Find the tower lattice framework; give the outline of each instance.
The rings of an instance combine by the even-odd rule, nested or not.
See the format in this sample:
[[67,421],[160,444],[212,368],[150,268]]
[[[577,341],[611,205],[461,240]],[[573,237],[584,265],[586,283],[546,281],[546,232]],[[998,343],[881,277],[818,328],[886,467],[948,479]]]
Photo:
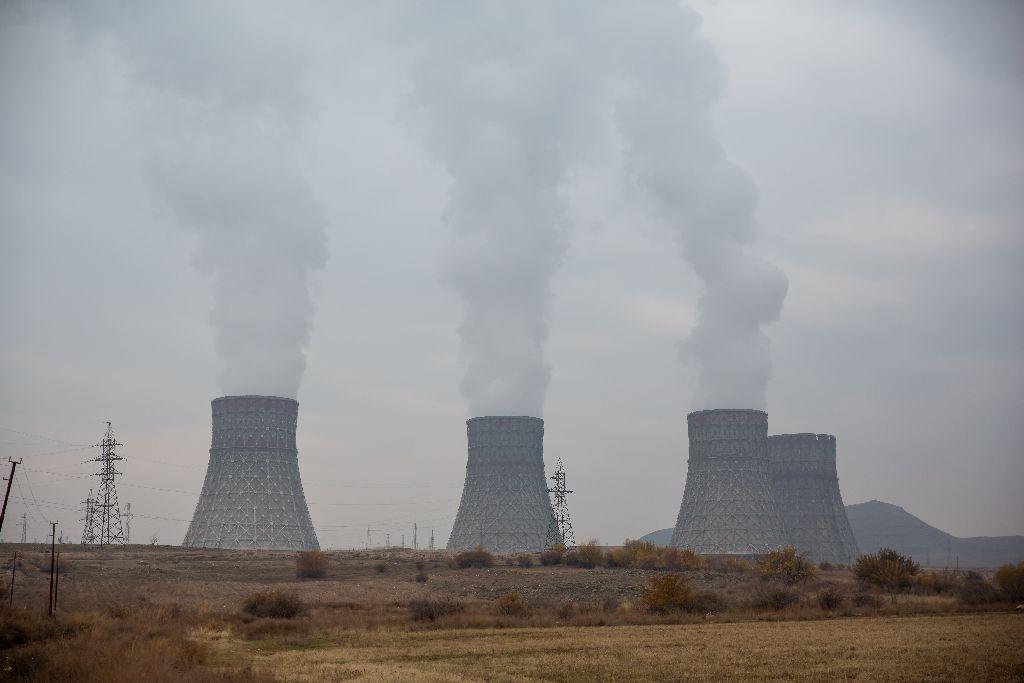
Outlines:
[[94,445],[101,449],[101,453],[91,461],[100,463],[100,471],[94,475],[99,478],[99,485],[91,507],[90,520],[82,537],[91,539],[91,543],[103,546],[110,545],[126,545],[116,487],[115,478],[123,474],[116,469],[116,463],[125,459],[116,453],[116,447],[124,445],[116,441],[111,423],[107,421],[107,427],[101,443]]
[[540,418],[521,416],[485,416],[467,420],[468,458],[464,487],[459,508],[447,546],[448,549],[469,549],[478,546],[497,552],[535,552],[545,549],[548,532],[554,518],[544,470],[543,453],[544,422]]
[[737,409],[697,411],[688,415],[689,448],[688,471],[684,493],[671,544],[705,554],[755,555],[783,547],[786,543],[783,525],[776,506],[767,458],[767,415],[764,411]]
[[858,555],[858,548],[843,503],[839,486],[836,465],[836,440],[834,436],[823,434],[786,434],[767,437],[770,468],[776,501],[784,526],[788,542],[817,562],[825,561],[844,564],[852,563]]
[[553,496],[553,518],[548,530],[546,546],[551,547],[558,543],[567,548],[575,547],[574,534],[566,497],[574,491],[567,489],[565,469],[561,458],[559,457],[554,474],[549,478],[555,483],[547,492]]
[[315,550],[319,547],[306,502],[299,472],[296,443],[298,402],[293,399],[263,396],[227,396],[212,400],[212,441],[207,472],[194,515],[183,543],[187,547],[248,548],[291,550]]
[[83,528],[83,533],[81,543],[87,545],[96,543],[95,530],[93,521],[94,517],[94,508],[95,500],[92,489],[90,489],[86,499],[83,503],[84,509]]

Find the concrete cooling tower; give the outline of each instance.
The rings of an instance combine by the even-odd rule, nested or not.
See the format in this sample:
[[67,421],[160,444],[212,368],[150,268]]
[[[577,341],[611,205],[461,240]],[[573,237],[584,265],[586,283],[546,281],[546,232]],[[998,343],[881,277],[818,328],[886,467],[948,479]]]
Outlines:
[[682,502],[671,544],[705,554],[726,554],[751,555],[763,553],[787,545],[783,525],[776,507],[769,471],[767,448],[767,413],[758,410],[720,409],[694,412],[688,415],[689,447],[688,473]]
[[844,507],[839,487],[836,466],[836,440],[834,436],[821,434],[787,434],[768,436],[769,466],[777,503],[789,544],[806,553],[815,561],[847,564],[853,562],[859,553]]
[[288,550],[310,550],[319,548],[303,492],[297,460],[296,437],[298,402],[293,399],[263,396],[227,396],[212,400],[212,442],[207,473],[194,515],[183,543],[185,547],[252,548]]
[[548,493],[543,460],[544,421],[533,417],[489,416],[472,418],[467,421],[468,461],[462,498],[448,543],[448,549],[469,549],[478,546],[496,552],[527,552],[544,550],[553,521],[553,512]]

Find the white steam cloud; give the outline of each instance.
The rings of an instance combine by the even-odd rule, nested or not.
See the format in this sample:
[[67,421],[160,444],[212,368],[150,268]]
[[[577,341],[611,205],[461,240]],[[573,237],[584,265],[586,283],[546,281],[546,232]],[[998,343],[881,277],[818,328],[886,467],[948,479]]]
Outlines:
[[550,371],[543,354],[553,279],[564,248],[560,187],[587,135],[595,135],[610,114],[622,139],[629,171],[654,210],[675,227],[681,252],[703,282],[698,323],[682,348],[699,369],[695,402],[702,407],[763,407],[771,365],[764,325],[778,317],[788,284],[783,273],[745,249],[754,234],[755,188],[747,176],[727,159],[714,133],[709,111],[721,88],[721,69],[712,49],[699,33],[699,16],[674,1],[631,3],[570,0],[550,3],[473,2],[455,4],[446,12],[413,10],[402,19],[412,30],[415,62],[411,103],[415,128],[451,175],[452,187],[447,216],[455,237],[443,266],[444,278],[456,288],[465,306],[461,335],[465,367],[462,389],[472,414],[541,414]]
[[131,68],[147,131],[155,142],[147,171],[153,188],[177,221],[195,232],[198,239],[197,266],[213,280],[213,308],[210,317],[221,362],[220,390],[227,394],[263,394],[296,397],[305,367],[305,349],[310,339],[314,307],[310,289],[312,273],[326,264],[325,219],[303,176],[299,129],[311,105],[304,89],[309,47],[299,28],[291,26],[284,7],[223,3],[176,3],[167,6],[149,5],[136,14],[123,15],[115,25]]
[[584,50],[564,35],[580,4],[494,3],[456,3],[449,14],[430,4],[405,16],[415,62],[410,110],[412,125],[451,175],[452,187],[446,217],[455,235],[442,265],[443,279],[456,289],[465,308],[461,336],[465,373],[461,388],[472,415],[541,415],[550,373],[542,348],[548,335],[546,316],[552,299],[552,281],[564,252],[562,183],[593,84]]

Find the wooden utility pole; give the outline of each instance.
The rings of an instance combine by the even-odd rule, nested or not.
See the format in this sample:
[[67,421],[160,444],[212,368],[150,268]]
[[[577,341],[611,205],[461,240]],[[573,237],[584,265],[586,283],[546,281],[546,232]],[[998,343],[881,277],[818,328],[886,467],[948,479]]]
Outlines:
[[55,554],[56,528],[58,522],[50,522],[52,527],[51,542],[51,554],[50,577],[49,589],[48,616],[53,616],[54,610],[54,584]]
[[57,553],[56,560],[56,570],[54,576],[53,601],[53,611],[55,614],[57,610],[59,578],[59,569],[60,553]]
[[2,509],[0,509],[0,532],[2,532],[4,518],[5,518],[6,511],[11,488],[14,478],[16,466],[22,462],[22,459],[15,460],[8,458],[11,465],[10,475],[7,479],[6,489]]
[[15,580],[15,575],[17,564],[17,552],[15,549],[13,559],[11,581],[10,586],[9,605],[13,607],[13,600]]

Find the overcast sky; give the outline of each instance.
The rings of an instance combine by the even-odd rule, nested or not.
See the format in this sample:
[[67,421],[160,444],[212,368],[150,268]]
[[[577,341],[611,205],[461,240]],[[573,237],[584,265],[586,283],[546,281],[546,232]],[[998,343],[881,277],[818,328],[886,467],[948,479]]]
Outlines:
[[[26,512],[30,538],[44,539],[49,519],[77,539],[94,449],[109,419],[124,447],[119,497],[133,506],[132,540],[180,544],[200,490],[208,457],[211,398],[244,388],[251,367],[275,367],[267,383],[299,398],[299,462],[314,524],[323,547],[361,546],[368,526],[411,544],[412,522],[443,547],[457,508],[466,461],[465,423],[475,404],[488,413],[497,390],[473,374],[494,346],[478,346],[474,294],[492,281],[464,267],[466,223],[477,224],[488,208],[459,202],[497,170],[510,174],[510,204],[535,201],[528,242],[547,252],[530,309],[485,323],[526,340],[501,358],[536,375],[538,384],[508,389],[512,406],[543,406],[547,466],[565,461],[576,537],[616,542],[673,524],[686,480],[686,412],[711,407],[693,342],[708,284],[688,248],[693,238],[630,181],[629,158],[629,122],[610,135],[608,93],[596,88],[604,42],[575,26],[597,26],[580,3],[561,3],[560,24],[513,16],[508,28],[477,3],[436,5],[431,13],[396,3],[371,12],[317,4],[5,3],[0,11],[0,455],[22,458],[2,538],[17,539]],[[684,37],[718,62],[657,63],[667,79],[710,78],[716,88],[702,109],[724,154],[757,187],[744,253],[785,273],[779,320],[770,323],[772,303],[750,318],[771,342],[765,403],[772,433],[819,431],[836,435],[844,502],[889,501],[958,536],[1024,534],[1024,229],[1024,6],[1014,2],[703,2],[692,6],[701,18]],[[516,175],[471,137],[482,119],[467,108],[499,103],[525,120],[548,175]],[[497,44],[529,57],[530,78],[504,82],[500,71],[452,82]]]

